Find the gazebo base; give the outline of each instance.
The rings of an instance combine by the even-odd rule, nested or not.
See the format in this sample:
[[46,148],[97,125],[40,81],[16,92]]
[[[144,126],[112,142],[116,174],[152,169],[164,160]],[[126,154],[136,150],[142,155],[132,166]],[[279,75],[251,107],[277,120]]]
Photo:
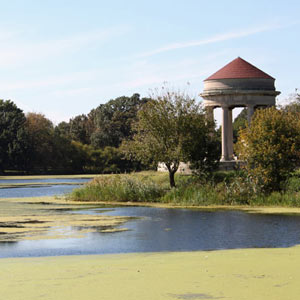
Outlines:
[[226,161],[220,161],[219,166],[219,170],[224,171],[237,170],[241,168],[245,163],[244,161],[238,160],[230,160]]
[[[220,161],[219,166],[219,170],[222,171],[238,170],[239,169],[245,164],[245,162],[240,160],[232,160],[228,161]],[[189,164],[181,162],[180,164],[177,172],[181,174],[185,174],[189,175],[193,173],[191,169],[189,168]],[[162,172],[168,172],[168,170],[165,165],[164,163],[159,163],[157,169],[157,171]]]

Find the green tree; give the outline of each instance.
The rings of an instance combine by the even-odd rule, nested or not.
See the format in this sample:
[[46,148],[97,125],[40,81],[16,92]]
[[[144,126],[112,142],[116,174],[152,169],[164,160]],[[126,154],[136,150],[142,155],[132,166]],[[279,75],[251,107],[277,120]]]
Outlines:
[[248,121],[247,120],[247,110],[248,109],[244,108],[235,119],[233,123],[233,142],[236,143],[238,139],[239,132],[240,130],[245,128]]
[[[90,122],[87,116],[83,114],[69,120],[69,132],[71,139],[72,139],[79,142],[83,144],[90,144],[90,134],[91,136],[90,127]],[[68,127],[64,124],[65,130]],[[60,129],[63,129],[63,125],[61,125]]]
[[93,147],[89,145],[83,144],[79,142],[75,141],[71,142],[72,149],[71,147],[70,157],[70,161],[71,169],[75,172],[84,173],[89,170],[89,167],[91,163],[91,157],[93,149]]
[[60,122],[55,128],[55,134],[58,136],[64,137],[71,140],[70,128],[70,124],[64,121],[62,122]]
[[237,145],[237,149],[240,158],[246,162],[245,167],[250,178],[256,187],[263,191],[268,192],[281,189],[283,184],[299,164],[300,154],[300,127],[299,118],[295,118],[293,114],[282,110],[278,110],[274,107],[270,108],[256,110],[251,121],[251,126],[247,125],[245,129],[241,130]]
[[216,163],[216,158],[211,160],[209,151],[210,143],[214,138],[214,123],[208,120],[199,105],[184,92],[176,91],[172,91],[164,87],[161,91],[157,91],[151,95],[154,100],[150,101],[142,107],[138,114],[138,120],[136,129],[137,133],[133,136],[133,141],[124,145],[124,148],[127,152],[127,157],[133,155],[142,161],[146,163],[150,161],[156,164],[160,162],[165,164],[169,172],[170,187],[175,187],[175,174],[178,169],[180,162],[190,162],[199,169],[209,168],[208,166]]
[[130,97],[119,97],[104,104],[102,104],[97,108],[91,111],[88,116],[94,125],[93,133],[91,137],[91,144],[96,148],[103,148],[107,146],[115,147],[119,147],[123,140],[131,138],[133,134],[132,129],[132,125],[137,117],[137,113],[141,106],[150,99],[144,98],[141,99],[139,94],[135,94]]
[[71,138],[66,136],[64,131],[59,130],[56,126],[54,131],[53,142],[53,153],[51,161],[51,169],[57,173],[64,173],[62,174],[71,173],[78,173],[82,171],[83,167],[82,163],[84,160],[80,154],[82,151],[72,143],[80,143],[71,140]]
[[0,172],[4,172],[5,168],[15,168],[19,169],[23,167],[24,163],[24,153],[28,145],[27,140],[26,134],[24,126],[26,120],[23,111],[16,106],[12,101],[8,100],[0,100]]
[[120,150],[119,148],[109,147],[109,146],[102,149],[97,149],[92,152],[91,156],[92,160],[90,168],[91,168],[92,172],[103,173],[103,174],[112,173],[121,173],[127,171],[131,171],[130,169],[126,169],[128,162],[128,161],[124,159],[124,155]]
[[47,171],[47,169],[53,165],[54,157],[54,127],[51,121],[42,114],[29,112],[26,116],[26,120],[25,127],[28,137],[30,144],[30,148],[28,149],[27,162],[27,168],[31,170],[33,169]]

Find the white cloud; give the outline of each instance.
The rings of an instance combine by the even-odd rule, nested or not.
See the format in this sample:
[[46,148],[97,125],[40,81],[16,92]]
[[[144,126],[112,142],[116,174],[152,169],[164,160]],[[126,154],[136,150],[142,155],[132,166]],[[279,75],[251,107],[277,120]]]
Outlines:
[[[217,35],[204,39],[194,41],[182,42],[175,43],[167,45],[163,47],[158,48],[151,51],[142,53],[137,57],[148,57],[165,52],[171,51],[173,50],[192,47],[199,46],[231,40],[245,37],[253,35],[259,33],[274,30],[289,26],[286,24],[284,25],[272,24],[270,25],[266,25],[235,31],[233,31]],[[294,23],[289,25],[294,25]]]

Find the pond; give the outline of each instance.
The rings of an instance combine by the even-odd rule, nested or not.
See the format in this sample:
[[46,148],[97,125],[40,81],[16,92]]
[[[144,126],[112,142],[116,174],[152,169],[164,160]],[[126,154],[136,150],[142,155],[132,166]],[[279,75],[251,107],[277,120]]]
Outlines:
[[91,180],[90,178],[42,178],[38,179],[0,179],[0,184],[5,184],[24,183],[33,183],[31,184],[38,183],[83,183],[87,182]]
[[[280,215],[252,214],[239,211],[209,211],[144,207],[116,207],[114,208],[96,208],[82,209],[75,212],[79,214],[90,215],[104,214],[110,216],[124,216],[139,217],[136,219],[132,219],[123,225],[130,230],[113,233],[106,233],[98,232],[88,233],[82,238],[27,240],[15,242],[0,242],[0,257],[52,256],[61,255],[96,254],[144,252],[179,251],[208,250],[242,248],[273,247],[288,247],[300,243],[300,217],[295,215]],[[70,229],[76,231],[76,226]]]
[[[51,203],[44,203],[42,198],[34,203],[11,200],[0,201],[0,228],[0,257],[52,256],[61,255],[98,254],[140,252],[183,251],[268,247],[289,247],[300,243],[300,215],[277,215],[248,213],[239,211],[217,210],[213,211],[147,207],[108,207],[63,204],[59,202]],[[0,198],[10,198],[37,197],[59,195],[69,192],[73,189],[90,180],[86,178],[53,178],[51,179],[20,179],[0,180],[0,186],[11,184],[13,187],[0,189]],[[30,240],[18,237],[18,230],[22,231],[27,225],[30,216],[40,221],[36,223],[45,223],[44,231],[38,238]],[[130,217],[116,225],[115,232],[102,230],[96,223],[88,223],[83,227],[76,222],[89,221],[93,222],[98,220],[98,216],[104,216],[104,218],[123,217]],[[6,239],[13,227],[17,233],[13,239]],[[49,215],[61,225],[64,220],[64,227],[60,227],[48,220]],[[16,218],[14,227],[11,221],[7,223],[3,222],[6,218]],[[66,236],[66,230],[70,236],[58,239],[56,235]],[[23,216],[23,224],[18,220],[18,216]],[[22,236],[32,234],[30,230]]]
[[[87,178],[49,178],[45,179],[44,178],[40,179],[0,179],[0,198],[14,198],[31,197],[54,196],[70,193],[74,188],[78,188],[82,184],[92,180]],[[1,185],[13,185],[10,187],[1,187]]]

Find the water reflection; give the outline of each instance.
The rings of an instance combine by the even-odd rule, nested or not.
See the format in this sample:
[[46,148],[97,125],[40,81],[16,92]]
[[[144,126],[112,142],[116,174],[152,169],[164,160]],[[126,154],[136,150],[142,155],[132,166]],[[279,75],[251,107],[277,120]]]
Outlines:
[[0,188],[0,198],[13,198],[32,197],[36,197],[51,196],[60,195],[71,192],[74,188],[77,188],[81,186],[79,185],[67,185],[63,184],[59,185],[50,185],[30,186],[25,186],[14,188]]
[[[119,208],[100,208],[101,211],[105,210],[105,214],[112,216],[121,216],[142,217],[144,218],[131,220],[125,224],[129,231],[114,233],[88,233],[85,238],[75,239],[23,241],[3,247],[0,243],[0,257],[19,256],[34,256],[57,255],[86,254],[120,253],[135,252],[178,251],[206,250],[240,248],[267,247],[286,247],[300,244],[300,217],[288,215],[272,215],[252,214],[236,211],[216,211],[212,212],[181,209],[171,209],[140,207],[123,207]],[[76,212],[82,214],[97,214],[99,209],[89,209]]]
[[90,178],[39,178],[35,179],[0,179],[0,184],[6,184],[25,183],[69,183],[83,183],[87,182],[91,180]]

